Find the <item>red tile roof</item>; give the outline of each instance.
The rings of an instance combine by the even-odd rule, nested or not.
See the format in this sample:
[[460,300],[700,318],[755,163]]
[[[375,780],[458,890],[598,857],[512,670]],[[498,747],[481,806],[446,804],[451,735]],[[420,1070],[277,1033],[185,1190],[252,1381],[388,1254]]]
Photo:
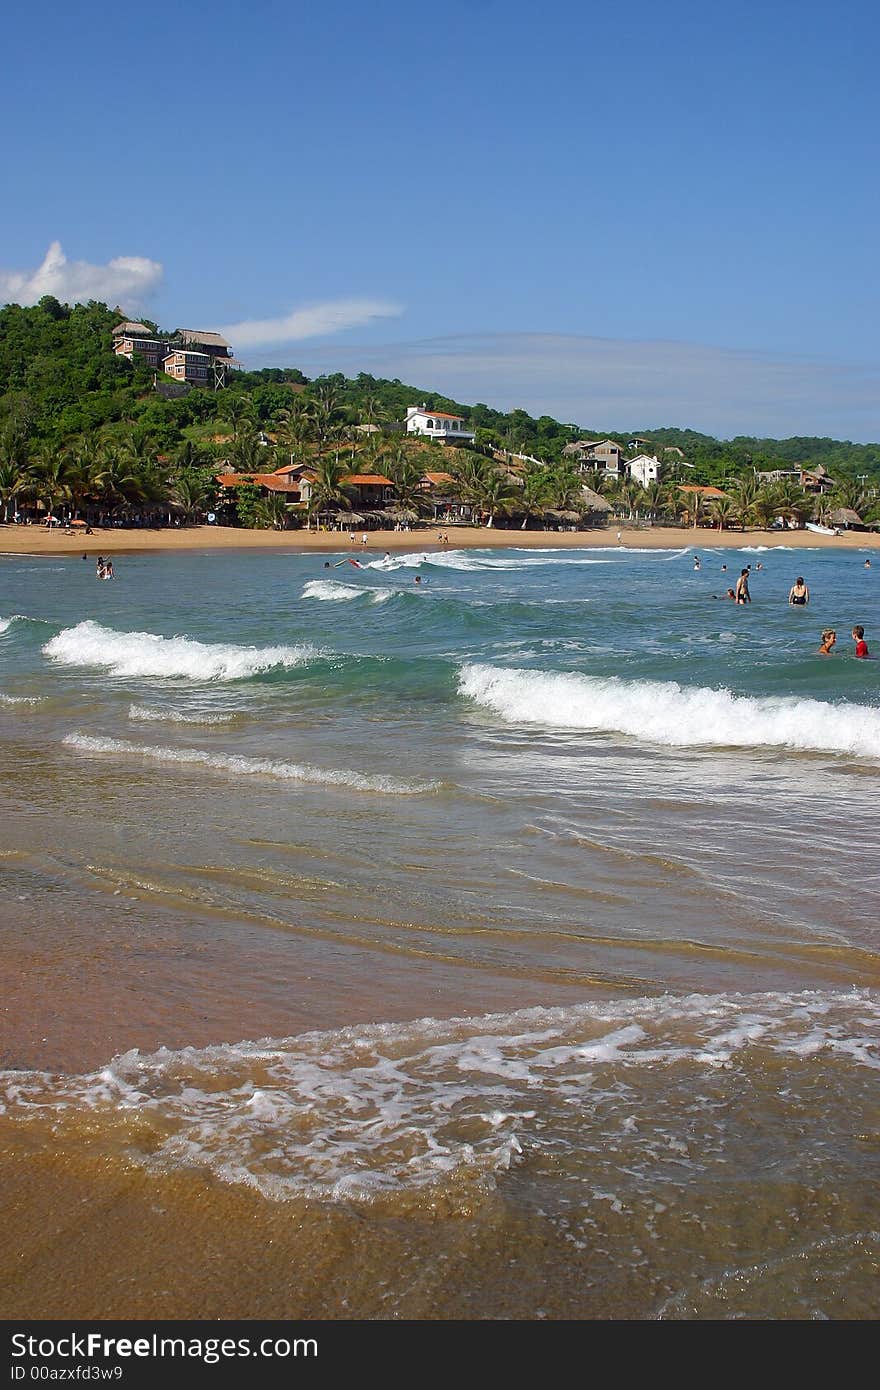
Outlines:
[[344,484],[361,485],[381,485],[392,486],[392,480],[382,475],[371,475],[353,474],[347,476],[342,480]]

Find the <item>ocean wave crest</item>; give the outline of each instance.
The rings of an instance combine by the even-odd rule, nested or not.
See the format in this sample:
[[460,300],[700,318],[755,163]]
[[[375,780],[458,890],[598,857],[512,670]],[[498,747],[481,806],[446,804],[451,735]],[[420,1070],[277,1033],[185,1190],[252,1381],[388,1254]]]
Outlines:
[[368,562],[366,568],[381,570],[387,572],[403,568],[411,569],[428,566],[466,572],[493,571],[513,571],[550,565],[592,565],[610,563],[607,559],[584,558],[579,552],[540,551],[536,554],[530,551],[519,552],[516,557],[502,556],[492,552],[451,550],[397,554],[385,559]]
[[199,749],[144,745],[126,740],[71,733],[62,740],[65,745],[87,753],[133,754],[152,761],[203,766],[219,771],[243,776],[256,775],[319,785],[336,786],[351,790],[396,795],[414,795],[436,790],[436,783],[409,783],[384,776],[367,776],[353,771],[326,769],[279,760],[254,758],[241,755],[209,752]]
[[382,603],[394,596],[394,591],[386,589],[374,589],[350,584],[337,580],[319,580],[307,581],[303,589],[302,597],[321,601],[342,602],[366,597],[375,604]]
[[277,668],[292,668],[305,665],[320,654],[315,648],[305,645],[256,648],[222,643],[206,643],[182,636],[168,638],[147,632],[117,632],[88,619],[63,631],[44,645],[42,653],[62,665],[100,667],[117,677],[150,677],[226,681],[239,680]]
[[880,759],[880,709],[847,703],[836,705],[809,698],[737,696],[728,690],[682,686],[677,683],[589,677],[578,673],[537,671],[473,664],[462,667],[459,679],[460,693],[512,723],[534,724],[599,733],[618,733],[656,744],[674,747],[770,747]]

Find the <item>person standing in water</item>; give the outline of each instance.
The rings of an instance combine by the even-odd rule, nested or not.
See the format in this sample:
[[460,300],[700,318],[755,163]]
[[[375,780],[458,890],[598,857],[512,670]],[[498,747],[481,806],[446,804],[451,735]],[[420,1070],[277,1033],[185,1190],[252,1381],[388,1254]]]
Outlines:
[[856,625],[852,630],[851,635],[855,642],[855,657],[859,659],[864,659],[869,657],[869,653],[867,645],[864,639],[864,627],[861,625]]
[[809,602],[810,597],[809,590],[804,581],[803,577],[798,577],[790,590],[788,600],[789,605],[794,606],[806,606]]
[[821,644],[817,654],[828,655],[833,654],[833,649],[836,643],[836,631],[832,629],[827,629],[822,631],[821,640]]
[[747,603],[751,603],[751,598],[749,588],[749,568],[744,568],[736,583],[735,594],[735,600],[738,605],[743,605]]

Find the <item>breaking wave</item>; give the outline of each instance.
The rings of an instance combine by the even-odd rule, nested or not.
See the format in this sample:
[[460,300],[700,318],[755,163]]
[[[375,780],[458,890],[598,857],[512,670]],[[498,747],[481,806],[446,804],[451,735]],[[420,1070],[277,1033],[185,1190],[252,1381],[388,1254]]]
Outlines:
[[194,680],[233,681],[274,669],[303,666],[321,654],[315,648],[305,645],[256,648],[222,643],[206,643],[180,636],[169,638],[146,632],[118,632],[88,620],[61,632],[42,647],[44,654],[62,665],[99,667],[118,677],[182,677]]
[[822,701],[795,697],[751,697],[703,687],[689,688],[674,682],[628,681],[617,678],[595,678],[576,673],[504,669],[482,664],[464,665],[459,676],[459,692],[511,722],[603,733],[618,733],[656,744],[674,747],[779,747],[798,751],[853,755],[880,760],[880,708],[845,703],[834,705]]
[[374,603],[383,603],[394,596],[394,590],[361,587],[336,580],[313,580],[306,583],[301,597],[323,601],[342,602],[367,597]]
[[125,740],[73,733],[62,739],[65,745],[86,753],[113,753],[134,755],[153,761],[204,766],[222,772],[238,775],[256,775],[312,784],[343,787],[352,790],[397,795],[414,795],[438,789],[436,783],[408,783],[384,776],[366,776],[353,771],[326,769],[279,760],[254,758],[240,755],[207,752],[199,749],[145,745]]
[[514,558],[481,551],[422,551],[391,556],[388,560],[383,559],[370,562],[364,567],[389,572],[404,568],[420,568],[425,566],[469,572],[482,571],[513,571],[550,565],[591,565],[611,563],[607,559],[585,558],[577,552],[541,551],[536,554],[529,551],[521,552]]
[[202,1167],[228,1183],[247,1184],[275,1201],[301,1196],[364,1202],[460,1180],[470,1196],[527,1156],[530,1166],[556,1173],[572,1155],[581,1202],[634,1204],[647,1194],[653,1211],[659,1185],[671,1180],[675,1189],[717,1166],[720,1155],[734,1161],[728,1105],[770,1063],[784,1058],[788,1095],[812,1095],[801,1122],[792,1103],[787,1124],[792,1150],[814,1134],[815,1083],[844,1074],[866,1088],[880,1065],[880,1003],[867,991],[695,995],[534,1008],[479,1017],[354,1026],[292,1037],[143,1054],[133,1049],[83,1077],[21,1071],[0,1073],[0,1109],[20,1120],[45,1116],[59,1125],[84,1120],[90,1136],[103,1124],[124,1126],[126,1153],[150,1168]]

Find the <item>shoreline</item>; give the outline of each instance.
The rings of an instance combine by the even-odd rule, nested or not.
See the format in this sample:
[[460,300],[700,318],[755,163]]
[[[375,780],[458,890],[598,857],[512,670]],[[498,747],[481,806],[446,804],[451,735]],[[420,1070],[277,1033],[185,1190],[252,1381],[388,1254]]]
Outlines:
[[[717,531],[670,527],[626,527],[622,525],[574,532],[524,531],[517,528],[433,527],[411,532],[371,531],[365,547],[359,537],[353,546],[346,532],[268,531],[211,525],[143,531],[118,529],[96,530],[91,535],[47,531],[38,526],[0,525],[0,556],[114,555],[203,550],[279,550],[301,552],[426,551],[490,548],[578,549],[609,547],[627,550],[660,549],[704,551],[751,548],[880,550],[880,532],[847,532],[835,537],[804,531],[781,532],[777,530]],[[448,547],[437,542],[439,533],[449,534]]]

